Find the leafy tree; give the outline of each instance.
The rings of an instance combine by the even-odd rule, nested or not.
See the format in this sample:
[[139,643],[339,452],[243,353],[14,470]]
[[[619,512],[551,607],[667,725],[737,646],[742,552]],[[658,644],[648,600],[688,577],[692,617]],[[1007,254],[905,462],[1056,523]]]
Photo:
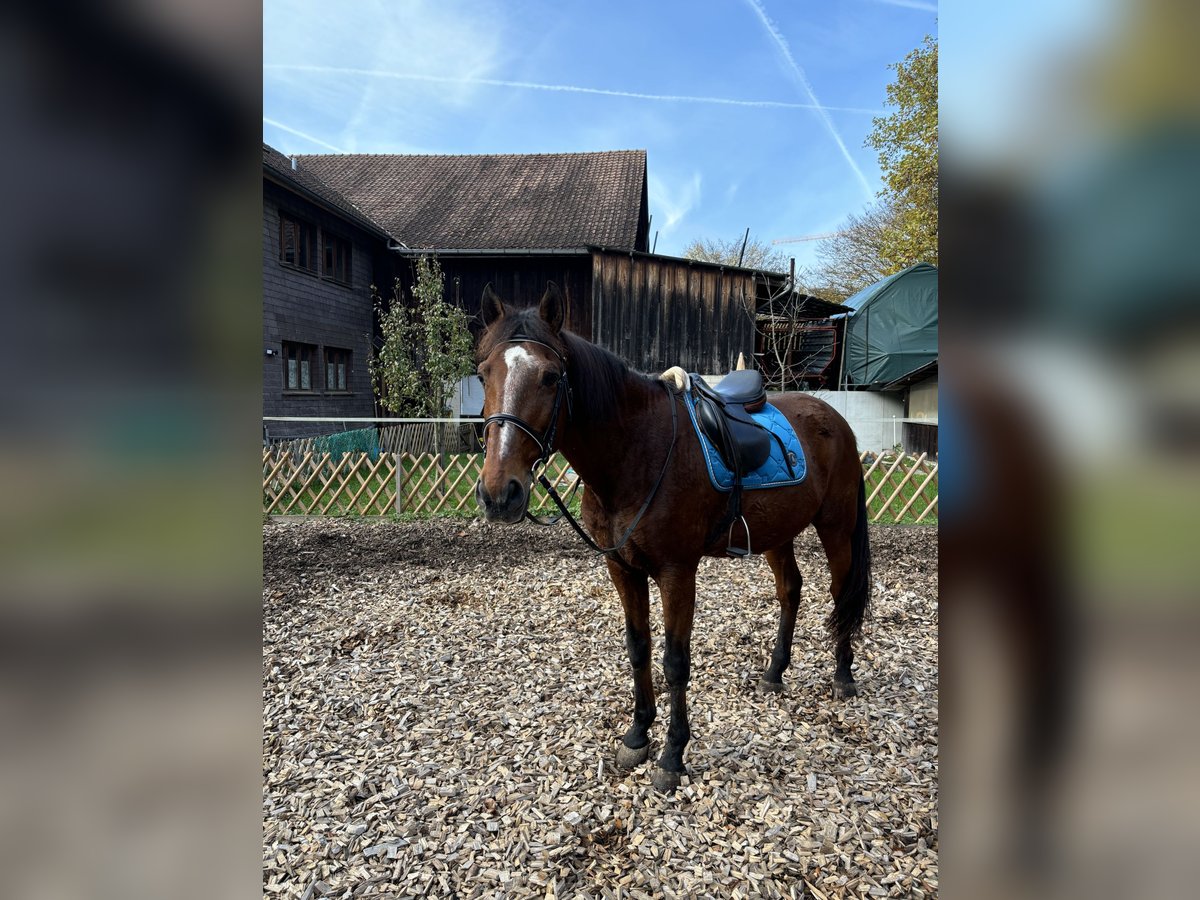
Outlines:
[[370,287],[382,337],[369,362],[373,385],[381,406],[391,413],[414,417],[440,417],[446,415],[455,386],[460,379],[474,371],[472,340],[465,312],[444,299],[444,276],[436,257],[422,256],[415,261],[415,278],[411,304],[405,303],[400,279],[395,280],[391,297],[385,302],[375,286]]
[[890,115],[875,118],[865,144],[877,150],[885,187],[879,194],[879,201],[858,214],[851,214],[832,238],[825,239],[818,247],[818,280],[828,288],[827,299],[841,300],[867,285],[920,261],[938,264],[938,115],[937,104],[938,46],[935,38],[927,37],[921,46],[909,53],[903,61],[892,66],[897,76],[887,87],[887,104],[896,108]]
[[[731,266],[737,266],[742,249],[743,237],[738,237],[730,241],[700,238],[694,240],[684,249],[683,254],[685,258]],[[752,236],[746,243],[744,256],[741,263],[741,267],[773,272],[786,272],[789,267],[787,255]]]
[[889,116],[875,118],[865,143],[878,151],[885,187],[879,196],[890,202],[894,216],[893,226],[888,230],[886,250],[896,270],[920,261],[937,263],[938,249],[938,46],[935,38],[927,36],[922,45],[908,54],[902,62],[894,65],[896,79],[886,87],[888,105],[897,108]]

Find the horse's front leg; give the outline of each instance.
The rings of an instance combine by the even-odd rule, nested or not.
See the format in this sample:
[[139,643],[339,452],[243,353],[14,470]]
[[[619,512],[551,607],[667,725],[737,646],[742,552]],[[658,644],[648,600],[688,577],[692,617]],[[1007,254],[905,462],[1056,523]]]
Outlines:
[[635,706],[633,722],[618,749],[616,760],[618,767],[629,768],[639,764],[648,757],[650,746],[648,731],[655,718],[656,712],[650,664],[649,590],[647,574],[630,569],[609,557],[607,561],[611,578],[621,598],[625,616],[626,645],[633,673]]
[[666,571],[657,580],[662,597],[664,625],[664,676],[669,689],[671,717],[665,746],[652,777],[653,786],[664,792],[672,792],[678,786],[685,771],[683,754],[690,737],[686,697],[686,690],[690,675],[690,642],[695,606],[695,568]]

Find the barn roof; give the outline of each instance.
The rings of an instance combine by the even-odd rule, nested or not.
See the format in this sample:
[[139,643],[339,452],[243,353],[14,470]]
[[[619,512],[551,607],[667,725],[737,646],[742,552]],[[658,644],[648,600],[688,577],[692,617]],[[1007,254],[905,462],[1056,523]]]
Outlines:
[[472,155],[323,154],[298,156],[300,171],[307,170],[379,223],[398,240],[412,248],[455,249],[485,248],[506,249],[578,248],[590,245],[635,250],[646,193],[646,154],[644,149],[587,153]]
[[814,295],[810,295],[800,292],[793,292],[771,297],[757,307],[756,314],[760,317],[778,317],[802,319],[821,319],[846,312],[845,307],[841,304],[825,300]]
[[384,227],[347,198],[306,167],[298,165],[293,169],[291,159],[264,142],[262,146],[264,170],[276,179],[308,195],[310,199],[353,222],[369,232],[386,239],[388,235]]

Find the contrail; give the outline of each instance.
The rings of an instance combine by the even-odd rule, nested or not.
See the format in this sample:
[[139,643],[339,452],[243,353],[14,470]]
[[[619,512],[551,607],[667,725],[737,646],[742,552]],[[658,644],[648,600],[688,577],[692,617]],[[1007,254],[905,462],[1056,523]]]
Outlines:
[[293,128],[282,123],[264,116],[263,121],[264,123],[328,149],[340,154],[345,154],[347,151],[306,133]]
[[860,183],[868,200],[874,200],[874,195],[865,177],[846,147],[836,127],[826,112],[837,107],[825,107],[820,104],[803,70],[793,57],[787,42],[767,15],[758,0],[746,0],[747,4],[754,10],[783,55],[801,87],[813,103],[811,108],[815,109]]
[[810,109],[818,110],[831,109],[838,111],[871,115],[883,115],[883,110],[853,107],[822,107],[813,103],[798,103],[768,100],[753,100],[681,95],[663,95],[567,85],[468,77],[455,77],[354,68],[298,64],[264,64],[264,70],[305,72],[327,74],[344,74],[409,81],[518,88],[555,92],[567,92],[667,102],[697,103],[764,108]]

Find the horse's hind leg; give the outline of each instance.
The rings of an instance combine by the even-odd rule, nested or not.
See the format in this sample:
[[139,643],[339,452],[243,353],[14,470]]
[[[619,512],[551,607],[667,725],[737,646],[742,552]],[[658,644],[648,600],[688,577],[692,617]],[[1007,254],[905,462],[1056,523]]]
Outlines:
[[850,545],[846,540],[826,541],[824,534],[819,533],[825,548],[831,575],[831,584],[830,591],[835,599],[835,611],[827,619],[827,626],[834,645],[835,663],[835,670],[833,678],[833,694],[837,699],[857,696],[857,686],[852,673],[853,656],[852,636],[839,629],[835,621],[836,611],[836,601],[844,586],[850,566]]
[[635,571],[610,558],[608,564],[610,575],[619,593],[625,613],[626,645],[633,674],[635,708],[633,722],[618,749],[616,760],[618,767],[627,768],[640,764],[648,757],[650,748],[648,730],[656,715],[650,663],[651,639],[649,621],[649,598],[648,577],[643,573]]
[[768,668],[760,680],[759,689],[764,692],[778,693],[783,690],[782,675],[790,663],[795,625],[802,588],[802,578],[796,562],[793,546],[790,540],[786,545],[768,551],[764,554],[773,572],[780,609],[780,617],[776,642]]
[[825,621],[834,645],[836,666],[833,681],[833,693],[836,698],[847,698],[857,695],[857,687],[852,673],[853,655],[852,643],[859,635],[866,615],[870,590],[870,554],[864,486],[860,479],[858,487],[858,500],[835,504],[830,508],[823,507],[814,523],[828,560],[831,578],[830,591],[834,599],[834,608]]

